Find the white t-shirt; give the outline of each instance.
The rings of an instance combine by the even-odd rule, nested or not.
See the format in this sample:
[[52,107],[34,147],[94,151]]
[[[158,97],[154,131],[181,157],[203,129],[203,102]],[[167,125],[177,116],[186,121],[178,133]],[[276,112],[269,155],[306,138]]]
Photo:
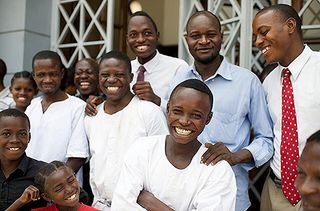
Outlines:
[[104,108],[104,102],[97,107],[98,112],[96,116],[93,117],[85,116],[85,127],[89,141],[91,158],[90,159],[90,182],[94,197],[94,205],[98,200],[103,201],[107,199],[111,200],[116,183],[118,179],[123,161],[123,157],[129,148],[136,140],[138,138],[146,136],[162,134],[168,134],[168,131],[165,118],[159,107],[150,102],[142,100],[135,96],[126,107],[112,115],[105,113]]
[[234,174],[229,164],[225,161],[220,161],[215,166],[200,164],[201,157],[206,150],[205,146],[201,146],[189,165],[184,169],[178,169],[171,164],[168,160],[165,153],[165,135],[148,137],[139,139],[127,153],[121,173],[114,195],[112,203],[112,211],[128,210],[132,211],[137,210],[146,210],[136,203],[139,194],[141,190],[145,190],[151,193],[158,199],[174,210],[178,211],[197,210],[204,211],[208,210],[213,211],[231,211],[235,210],[236,193],[236,184]]
[[[161,107],[165,108],[169,96],[168,95],[170,82],[178,71],[184,71],[190,67],[183,59],[176,58],[161,54],[157,51],[156,55],[149,61],[143,65],[147,71],[144,74],[144,80],[149,82],[155,94],[161,98]],[[140,64],[137,59],[131,61],[132,68],[132,72],[134,75],[131,85],[132,86],[134,85],[137,79],[138,73],[138,69],[141,64]]]
[[67,100],[52,103],[44,113],[43,112],[41,103],[42,97],[34,98],[31,103],[27,108],[25,113],[27,114],[30,119],[31,127],[31,139],[26,151],[27,155],[32,158],[43,161],[48,162],[55,160],[66,162],[69,157],[83,158],[87,158],[89,154],[88,144],[84,128],[84,116],[85,102],[73,96],[68,96]]

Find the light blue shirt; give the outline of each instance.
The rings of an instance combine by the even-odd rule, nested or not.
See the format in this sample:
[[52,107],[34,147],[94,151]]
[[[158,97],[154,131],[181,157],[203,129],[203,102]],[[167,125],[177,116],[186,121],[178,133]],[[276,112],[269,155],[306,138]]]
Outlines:
[[[224,59],[215,74],[209,78],[203,81],[199,73],[196,71],[194,66],[191,66],[189,70],[178,72],[170,85],[170,93],[176,85],[185,80],[190,79],[197,79],[202,81],[209,87],[213,94],[214,98],[213,117],[211,121],[205,128],[199,139],[202,143],[211,142],[209,143],[223,142],[231,152],[236,152],[242,149],[246,149],[250,151],[253,157],[254,163],[239,164],[232,167],[236,176],[237,188],[237,192],[236,211],[242,211],[248,209],[250,205],[248,193],[249,180],[248,175],[248,171],[255,166],[258,167],[267,162],[273,156],[273,136],[271,119],[268,111],[264,92],[261,83],[253,73],[246,69],[230,64]],[[250,144],[250,129],[254,128],[254,139]]]

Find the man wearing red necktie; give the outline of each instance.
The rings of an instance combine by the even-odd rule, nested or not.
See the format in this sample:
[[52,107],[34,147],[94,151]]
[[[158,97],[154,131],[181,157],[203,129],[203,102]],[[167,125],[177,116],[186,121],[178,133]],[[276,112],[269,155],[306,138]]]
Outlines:
[[306,144],[306,140],[309,136],[320,128],[320,90],[318,86],[320,79],[320,53],[311,50],[308,45],[304,45],[301,28],[302,22],[298,14],[290,5],[279,4],[265,8],[258,12],[253,21],[253,37],[256,47],[260,49],[268,64],[269,63],[278,63],[278,67],[275,68],[265,80],[263,85],[266,92],[269,110],[273,121],[274,136],[274,144],[275,152],[270,164],[270,174],[266,181],[262,192],[261,203],[261,211],[277,211],[275,210],[287,211],[308,210],[308,206],[301,197],[294,185],[294,181],[299,173],[296,171],[298,158]]

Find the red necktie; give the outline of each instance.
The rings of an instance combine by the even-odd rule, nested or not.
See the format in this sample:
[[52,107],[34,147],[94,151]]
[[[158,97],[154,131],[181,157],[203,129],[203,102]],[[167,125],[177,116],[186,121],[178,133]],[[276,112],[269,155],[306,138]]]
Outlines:
[[281,176],[282,190],[284,195],[292,205],[296,205],[300,201],[300,196],[295,187],[294,182],[297,176],[297,170],[296,168],[299,157],[297,125],[295,108],[294,103],[293,89],[292,84],[290,78],[290,72],[287,68],[283,70],[282,95],[282,137],[280,150],[281,156]]
[[138,69],[138,72],[137,81],[144,81],[144,72],[147,70],[144,68],[145,67],[141,65]]

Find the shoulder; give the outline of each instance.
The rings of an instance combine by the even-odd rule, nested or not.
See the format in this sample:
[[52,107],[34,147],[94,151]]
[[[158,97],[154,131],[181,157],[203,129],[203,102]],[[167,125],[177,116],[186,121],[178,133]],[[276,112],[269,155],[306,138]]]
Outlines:
[[32,211],[54,211],[58,210],[54,204],[53,205],[46,207],[32,209]]
[[84,101],[79,98],[74,96],[68,95],[68,101],[73,104],[83,106],[87,104],[84,102]]
[[[139,108],[139,111],[144,115],[147,111],[147,113],[154,112],[160,112],[158,111],[162,112],[160,107],[157,105],[149,101],[145,100],[141,100],[137,97],[134,97],[137,99],[135,99],[137,104]],[[147,115],[149,115],[148,113]]]

